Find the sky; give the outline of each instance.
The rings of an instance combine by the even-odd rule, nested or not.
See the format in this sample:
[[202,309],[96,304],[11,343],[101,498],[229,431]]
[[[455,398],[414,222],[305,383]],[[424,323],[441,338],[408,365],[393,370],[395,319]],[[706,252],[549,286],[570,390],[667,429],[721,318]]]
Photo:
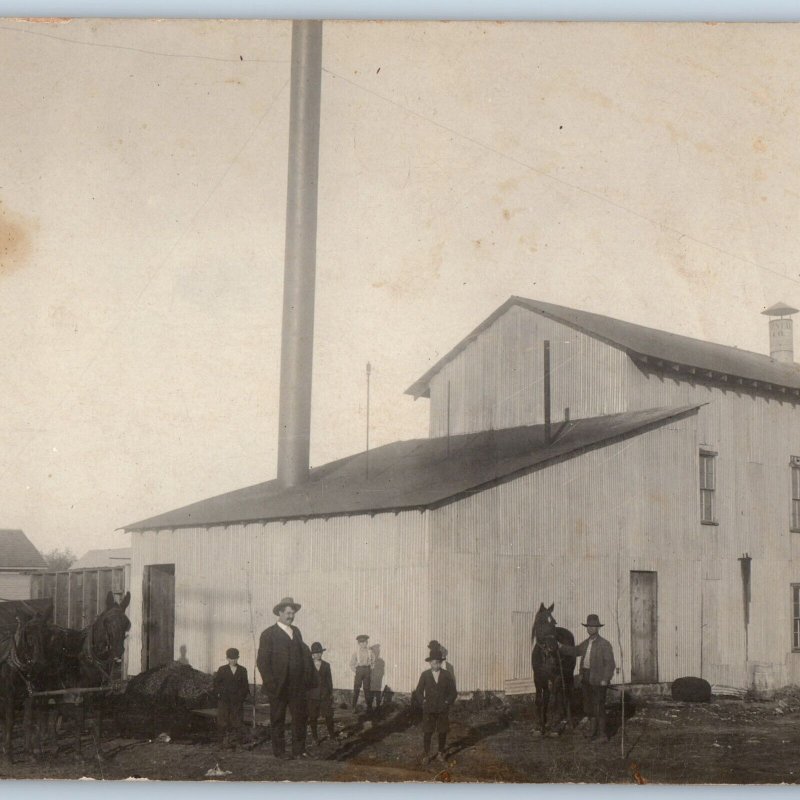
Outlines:
[[[755,351],[769,352],[765,308],[780,300],[800,308],[800,264],[795,243],[800,208],[800,48],[792,26],[473,23],[328,23],[324,25],[318,245],[311,462],[315,465],[364,449],[366,417],[365,363],[371,361],[370,445],[427,435],[427,402],[403,394],[414,380],[513,293]],[[34,23],[0,20],[0,212],[0,331],[5,348],[0,364],[0,527],[21,527],[41,550],[67,546],[75,552],[129,544],[119,527],[210,496],[275,477],[289,100],[290,24],[281,22],[85,21]]]

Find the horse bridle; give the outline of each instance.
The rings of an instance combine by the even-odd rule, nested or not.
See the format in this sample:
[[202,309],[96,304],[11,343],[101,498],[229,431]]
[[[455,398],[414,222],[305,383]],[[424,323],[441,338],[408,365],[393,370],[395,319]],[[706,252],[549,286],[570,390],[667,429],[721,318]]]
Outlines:
[[21,637],[24,626],[20,623],[20,627],[11,639],[11,644],[8,662],[9,666],[15,669],[25,684],[28,694],[32,696],[34,689],[29,674],[33,660],[29,658],[20,659],[17,638]]
[[[111,683],[112,679],[114,657],[111,648],[110,638],[106,625],[107,620],[106,615],[110,611],[119,610],[115,608],[100,615],[91,626],[89,626],[83,649],[82,655],[88,663],[100,672],[102,684]],[[106,644],[105,649],[101,655],[95,655],[95,649],[94,628],[98,623],[102,625],[105,636]]]

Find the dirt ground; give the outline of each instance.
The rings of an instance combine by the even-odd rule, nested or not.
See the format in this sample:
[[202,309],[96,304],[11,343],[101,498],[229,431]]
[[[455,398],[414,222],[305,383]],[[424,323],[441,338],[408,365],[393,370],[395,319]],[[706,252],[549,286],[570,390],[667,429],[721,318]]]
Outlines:
[[[71,736],[61,736],[38,761],[21,754],[22,742],[16,737],[17,761],[12,765],[0,762],[0,778],[72,778],[121,779],[130,777],[167,780],[298,781],[372,781],[662,783],[796,783],[800,777],[797,753],[800,749],[800,694],[785,693],[765,701],[719,698],[702,705],[661,700],[639,701],[627,704],[623,753],[620,707],[609,709],[613,735],[610,742],[589,742],[580,728],[557,736],[540,736],[534,724],[532,698],[477,697],[457,703],[453,710],[447,763],[420,764],[422,734],[418,714],[406,705],[395,704],[369,722],[365,715],[343,732],[347,738],[310,747],[311,759],[280,761],[272,757],[268,740],[262,739],[253,745],[225,751],[217,746],[211,725],[165,741],[119,737],[113,733],[103,741],[104,760],[97,759],[90,735],[83,737],[84,760],[77,760]],[[225,773],[207,776],[210,769]]]

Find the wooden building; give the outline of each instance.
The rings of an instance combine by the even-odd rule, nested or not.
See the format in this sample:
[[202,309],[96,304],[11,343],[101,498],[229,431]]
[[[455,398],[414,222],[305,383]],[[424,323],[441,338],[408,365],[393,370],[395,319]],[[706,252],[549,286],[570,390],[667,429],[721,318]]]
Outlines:
[[22,530],[12,529],[0,529],[0,600],[25,600],[31,598],[31,576],[47,568],[45,560],[36,548],[30,541]]
[[173,659],[181,646],[192,665],[208,671],[222,661],[226,647],[236,645],[250,667],[259,632],[272,621],[272,604],[288,594],[304,604],[297,621],[308,640],[319,639],[328,649],[336,686],[346,688],[351,680],[347,664],[357,633],[367,632],[380,647],[387,685],[404,692],[414,687],[430,637],[447,645],[460,689],[512,690],[530,686],[530,628],[539,602],[554,602],[557,621],[580,635],[587,612],[599,613],[620,664],[616,682],[655,683],[698,674],[714,684],[768,688],[799,681],[800,673],[800,571],[796,557],[800,532],[800,370],[780,352],[768,357],[574,310],[514,296],[409,388],[410,395],[430,398],[430,438],[390,444],[370,452],[368,475],[364,453],[312,469],[307,483],[290,489],[274,481],[232,492],[125,527],[132,535],[130,671]]

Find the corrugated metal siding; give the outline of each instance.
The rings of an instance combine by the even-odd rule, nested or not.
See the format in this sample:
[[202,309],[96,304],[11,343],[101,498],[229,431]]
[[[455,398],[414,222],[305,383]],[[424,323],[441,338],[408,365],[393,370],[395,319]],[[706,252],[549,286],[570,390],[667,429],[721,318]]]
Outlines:
[[599,613],[606,623],[605,634],[623,656],[624,675],[629,678],[630,639],[629,576],[631,570],[652,570],[658,572],[658,646],[660,679],[665,680],[699,672],[701,544],[690,532],[695,519],[694,422],[688,419],[542,470],[431,513],[431,562],[440,565],[430,573],[436,636],[448,646],[461,690],[502,689],[505,679],[519,678],[520,664],[529,664],[530,636],[509,635],[512,614],[534,613],[541,602],[555,602],[555,618],[580,638],[587,613]]
[[[145,564],[176,564],[175,651],[183,644],[190,664],[207,672],[222,664],[226,647],[235,646],[241,650],[243,664],[252,672],[260,632],[275,621],[271,608],[281,597],[291,595],[303,606],[296,620],[308,644],[317,639],[327,648],[326,659],[331,662],[335,687],[351,688],[350,656],[355,648],[355,635],[367,632],[385,662],[385,683],[395,690],[408,691],[416,684],[430,635],[428,615],[427,516],[416,512],[298,521],[138,533],[133,534],[132,586],[141,588]],[[135,589],[131,608],[132,628],[130,639],[131,673],[141,671],[142,627],[142,592]]]
[[31,598],[31,575],[11,572],[0,572],[0,598],[8,600],[22,600]]
[[[800,680],[800,654],[791,652],[791,610],[789,600],[791,583],[800,581],[799,534],[791,533],[791,494],[790,455],[800,455],[800,408],[791,402],[751,394],[743,386],[715,387],[675,378],[666,379],[629,364],[629,409],[680,403],[707,402],[697,415],[697,443],[718,451],[716,502],[718,526],[700,526],[698,513],[690,530],[702,542],[704,615],[703,640],[704,675],[714,684],[776,686]],[[752,559],[750,623],[745,637],[740,559],[746,552]]]
[[569,407],[572,418],[587,417],[624,411],[624,381],[627,357],[623,352],[561,324],[514,305],[479,335],[432,379],[430,387],[430,435],[435,437],[447,434],[447,387],[450,382],[450,434],[543,423],[544,412],[543,389],[543,342],[548,339],[551,343],[552,416],[554,421],[561,420],[565,408]]

